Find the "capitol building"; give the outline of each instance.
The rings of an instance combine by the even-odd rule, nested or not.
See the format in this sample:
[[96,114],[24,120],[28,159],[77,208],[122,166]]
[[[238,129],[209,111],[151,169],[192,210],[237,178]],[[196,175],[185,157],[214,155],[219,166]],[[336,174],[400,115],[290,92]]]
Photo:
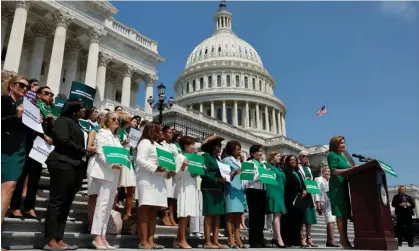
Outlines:
[[[151,120],[157,116],[147,101],[153,94],[153,90],[158,81],[157,66],[166,60],[158,52],[158,46],[171,46],[166,44],[160,44],[128,26],[121,23],[113,17],[118,11],[109,1],[1,1],[2,25],[1,29],[2,69],[14,71],[25,76],[38,79],[41,85],[48,85],[54,93],[69,96],[72,81],[81,82],[96,89],[95,105],[101,109],[112,109],[120,104],[126,112]],[[242,149],[246,154],[252,144],[261,144],[265,150],[264,155],[272,151],[278,151],[284,154],[297,154],[304,149],[311,154],[310,161],[314,168],[325,162],[328,145],[306,146],[287,137],[286,130],[286,106],[275,94],[275,81],[264,65],[256,49],[233,32],[233,15],[228,11],[225,1],[221,1],[214,15],[214,33],[194,48],[188,58],[184,70],[174,82],[175,98],[176,104],[170,109],[164,110],[163,123],[171,126],[187,135],[202,139],[214,133],[225,138],[224,144],[230,140],[237,140],[242,143]],[[145,85],[144,104],[138,104],[136,99],[140,85]]]

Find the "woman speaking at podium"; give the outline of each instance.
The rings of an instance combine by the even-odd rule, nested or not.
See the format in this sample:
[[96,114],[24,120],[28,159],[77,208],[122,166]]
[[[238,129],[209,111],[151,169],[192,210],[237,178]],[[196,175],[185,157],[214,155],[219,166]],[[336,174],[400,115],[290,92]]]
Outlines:
[[345,249],[351,249],[352,247],[348,239],[347,228],[347,221],[351,211],[350,201],[348,187],[347,182],[346,184],[345,179],[341,174],[341,173],[352,167],[348,162],[344,154],[345,152],[345,140],[343,136],[334,136],[330,141],[329,145],[328,164],[331,172],[331,176],[329,182],[329,196],[331,204],[332,214],[336,216],[336,220],[338,228],[340,235],[340,240],[341,246]]

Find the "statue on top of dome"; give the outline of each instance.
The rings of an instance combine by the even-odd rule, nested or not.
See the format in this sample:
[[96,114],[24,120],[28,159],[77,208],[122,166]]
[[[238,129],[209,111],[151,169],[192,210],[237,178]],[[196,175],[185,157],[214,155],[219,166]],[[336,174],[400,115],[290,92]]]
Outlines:
[[219,11],[226,10],[226,1],[224,0],[222,0],[219,5]]

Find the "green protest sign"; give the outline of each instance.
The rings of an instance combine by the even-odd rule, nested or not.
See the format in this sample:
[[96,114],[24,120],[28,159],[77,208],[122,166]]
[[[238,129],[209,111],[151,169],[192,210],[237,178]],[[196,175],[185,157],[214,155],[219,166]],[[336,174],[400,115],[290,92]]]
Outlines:
[[85,105],[91,108],[93,107],[93,103],[96,91],[97,90],[83,83],[81,83],[73,81],[72,84],[69,99],[82,99]]
[[80,119],[79,121],[79,125],[81,126],[84,131],[89,132],[90,132],[92,128],[90,127],[92,127],[90,123],[91,122],[85,121],[87,120]]
[[319,194],[321,193],[318,186],[316,181],[312,180],[304,180],[304,181],[306,188],[307,192],[313,194]]
[[131,169],[130,153],[129,150],[125,149],[121,147],[103,146],[102,148],[105,155],[106,160],[108,164],[121,164],[126,167],[130,169]]
[[67,100],[63,98],[55,98],[55,102],[54,106],[51,110],[52,114],[56,117],[59,117],[62,109],[64,105],[64,104]]
[[189,162],[188,163],[187,169],[191,174],[202,175],[204,174],[204,158],[201,156],[191,153],[185,153],[185,157],[187,158]]
[[243,162],[241,165],[241,170],[240,179],[243,180],[249,180],[253,181],[254,179],[254,164],[249,162]]
[[274,172],[267,170],[263,168],[258,168],[259,176],[260,181],[264,184],[274,185],[278,185],[278,183],[276,179],[276,175]]
[[377,160],[384,172],[386,172],[386,173],[395,177],[399,177],[398,176],[394,170],[391,166],[379,160]]
[[170,171],[175,171],[176,169],[174,155],[170,152],[158,147],[156,147],[156,151],[157,153],[159,166],[165,168]]

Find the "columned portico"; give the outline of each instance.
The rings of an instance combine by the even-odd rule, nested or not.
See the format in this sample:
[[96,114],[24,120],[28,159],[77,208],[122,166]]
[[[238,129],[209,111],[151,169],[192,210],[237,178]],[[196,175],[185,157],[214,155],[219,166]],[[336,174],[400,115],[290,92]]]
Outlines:
[[79,56],[79,51],[81,47],[81,42],[78,40],[72,37],[71,37],[67,40],[66,45],[67,51],[65,55],[66,61],[66,69],[65,80],[64,84],[61,84],[59,89],[59,93],[61,93],[69,97],[70,92],[71,88],[72,82],[76,80]]
[[238,125],[238,106],[237,101],[234,101],[233,117],[233,125],[237,127]]
[[121,103],[124,106],[130,106],[131,86],[131,78],[134,71],[134,67],[131,65],[125,64],[122,70],[123,74],[122,90]]
[[249,103],[250,102],[246,101],[245,106],[245,121],[244,125],[245,129],[249,128],[250,127],[249,122]]
[[256,127],[259,131],[261,128],[260,122],[259,111],[259,105],[260,104],[256,103],[256,109],[255,107],[256,111]]
[[222,121],[225,123],[227,123],[226,106],[226,101],[222,101]]
[[32,31],[35,35],[32,53],[29,65],[29,72],[28,77],[30,78],[34,78],[39,80],[41,75],[41,70],[44,57],[45,46],[46,40],[46,35],[51,31],[42,23],[39,22],[32,26]]
[[4,64],[3,69],[11,71],[18,72],[22,53],[23,39],[24,39],[28,10],[31,4],[31,1],[16,1],[16,8],[14,16],[8,45],[7,52]]
[[97,72],[96,87],[95,103],[98,104],[103,101],[105,97],[106,77],[106,69],[108,64],[111,60],[111,56],[110,55],[101,53],[99,57]]
[[270,130],[269,119],[269,115],[268,106],[265,106],[265,123],[266,127],[265,125],[265,130],[269,132]]
[[144,109],[145,113],[151,114],[152,113],[152,109],[150,105],[149,105],[147,101],[149,97],[153,97],[153,85],[155,81],[155,80],[153,77],[153,76],[148,75],[145,80],[145,98]]
[[282,126],[281,112],[279,110],[277,114],[278,124],[278,134],[283,135]]
[[277,121],[276,116],[275,109],[272,109],[272,125],[271,130],[273,133],[277,133]]
[[88,35],[90,39],[89,51],[87,65],[85,80],[85,84],[91,87],[95,88],[98,64],[99,52],[99,43],[100,39],[105,33],[103,30],[95,27],[91,27],[88,31]]
[[[74,19],[67,13],[60,11],[56,11],[53,15],[53,21],[57,24],[55,32],[53,45],[50,62],[47,80],[47,84],[50,88],[53,93],[58,93],[60,88],[62,68],[67,29],[68,24]],[[7,54],[9,55],[9,51]]]

